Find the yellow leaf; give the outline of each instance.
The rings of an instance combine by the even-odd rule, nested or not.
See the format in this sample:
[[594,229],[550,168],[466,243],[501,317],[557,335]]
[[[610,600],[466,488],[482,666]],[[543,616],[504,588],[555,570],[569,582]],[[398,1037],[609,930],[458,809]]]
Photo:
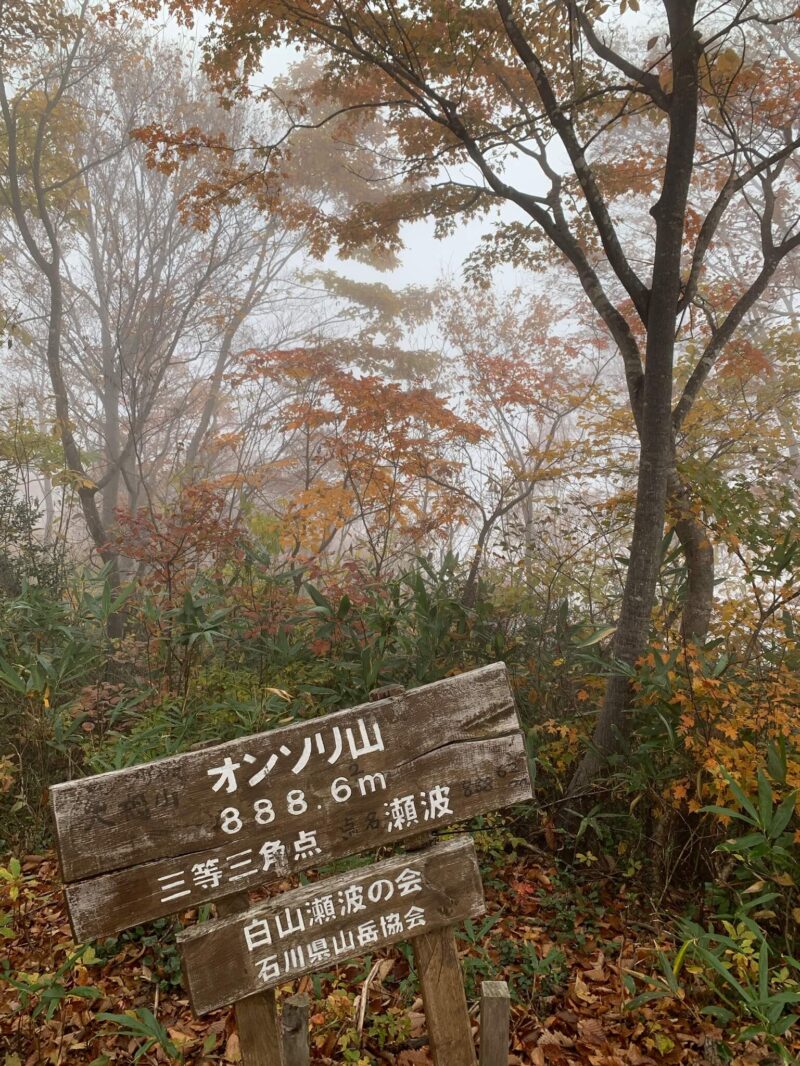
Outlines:
[[657,1049],[661,1054],[665,1054],[671,1051],[675,1048],[675,1043],[667,1035],[660,1033],[655,1033],[654,1042]]
[[172,1041],[179,1049],[193,1041],[192,1036],[176,1028],[169,1028],[168,1033]]

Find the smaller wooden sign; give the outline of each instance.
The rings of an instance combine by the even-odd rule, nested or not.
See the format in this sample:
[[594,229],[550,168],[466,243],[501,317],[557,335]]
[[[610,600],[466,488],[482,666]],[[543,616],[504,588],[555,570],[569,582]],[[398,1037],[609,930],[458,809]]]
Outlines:
[[473,842],[469,836],[460,836],[416,852],[396,856],[373,865],[294,890],[254,906],[240,914],[195,926],[178,935],[185,981],[195,1013],[202,1014],[314,971],[331,969],[339,963],[396,942],[410,939],[485,913],[483,890]]

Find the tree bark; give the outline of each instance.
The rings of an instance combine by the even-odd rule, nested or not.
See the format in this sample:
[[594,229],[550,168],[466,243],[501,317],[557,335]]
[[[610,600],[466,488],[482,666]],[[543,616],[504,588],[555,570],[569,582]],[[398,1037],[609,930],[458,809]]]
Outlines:
[[483,559],[487,540],[494,523],[484,521],[479,534],[462,594],[461,598],[462,604],[466,609],[472,609],[475,605],[477,597],[478,581],[481,564]]
[[713,546],[704,525],[694,515],[679,518],[675,525],[675,531],[681,545],[686,565],[686,589],[681,618],[681,634],[684,640],[703,643],[708,634],[714,601],[715,563]]
[[691,487],[680,480],[677,469],[673,466],[668,483],[668,503],[674,515],[674,530],[679,541],[686,566],[686,582],[681,614],[681,636],[686,641],[704,642],[707,636],[714,602],[715,560],[713,546],[706,528],[700,518],[693,512],[691,504]]
[[[613,658],[624,666],[609,678],[591,744],[570,784],[566,799],[572,806],[584,796],[610,756],[623,750],[628,731],[625,712],[629,697],[629,672],[646,648],[658,574],[661,541],[665,522],[668,482],[674,463],[672,428],[672,398],[674,343],[681,286],[681,256],[684,220],[693,166],[697,125],[699,44],[694,28],[694,0],[665,0],[673,58],[673,88],[669,109],[670,132],[661,195],[651,211],[656,223],[655,255],[647,319],[647,338],[644,382],[639,418],[640,452],[637,495],[629,564],[613,647]],[[564,807],[562,816],[572,817]]]

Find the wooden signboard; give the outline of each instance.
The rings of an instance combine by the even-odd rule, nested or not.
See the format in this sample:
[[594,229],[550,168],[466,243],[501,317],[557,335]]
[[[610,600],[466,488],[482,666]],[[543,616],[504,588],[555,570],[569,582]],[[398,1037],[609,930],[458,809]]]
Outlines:
[[78,942],[107,936],[140,923],[282,878],[287,874],[389,844],[532,797],[525,748],[505,667],[501,662],[379,701],[295,725],[139,766],[56,785],[50,790],[57,842],[73,934]]
[[419,851],[393,857],[361,869],[328,878],[255,905],[243,913],[190,928],[179,934],[185,981],[195,1013],[202,1014],[315,970],[329,970],[350,958],[483,914],[485,909],[480,875],[471,837],[461,836]]
[[246,890],[337,859],[406,841],[416,848],[437,829],[532,797],[526,752],[504,663],[499,663],[325,717],[143,765],[53,786],[51,800],[69,915],[76,941],[86,941],[214,900],[219,918],[185,931],[180,937],[187,986],[198,1014],[235,1001],[244,1066],[294,1066],[284,1059],[273,988],[294,978],[403,939],[411,939],[423,993],[431,1051],[436,1066],[474,1066],[475,1055],[452,925],[484,911],[483,894],[472,841],[461,837],[306,886],[250,907]]

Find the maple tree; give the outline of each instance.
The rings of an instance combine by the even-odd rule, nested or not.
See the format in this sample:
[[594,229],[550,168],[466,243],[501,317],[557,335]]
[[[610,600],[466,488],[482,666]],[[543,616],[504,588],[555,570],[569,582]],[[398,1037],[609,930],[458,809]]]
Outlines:
[[59,0],[42,0],[34,5],[24,0],[4,0],[0,10],[0,53],[4,61],[14,60],[26,51],[33,39],[53,39],[64,30],[69,21],[69,16],[65,13]]
[[[618,14],[601,2],[516,3],[506,0],[461,5],[442,0],[407,4],[225,0],[206,6],[214,21],[206,42],[208,66],[223,93],[259,92],[250,85],[270,46],[287,42],[313,53],[321,66],[317,84],[301,96],[285,95],[286,131],[263,152],[275,176],[307,127],[329,119],[343,125],[358,155],[360,121],[383,116],[398,184],[344,216],[314,212],[315,225],[346,253],[381,232],[388,247],[398,248],[402,221],[434,217],[440,232],[449,232],[456,218],[491,214],[499,203],[514,208],[514,218],[498,220],[487,238],[487,264],[506,259],[536,265],[547,246],[568,265],[620,353],[640,444],[638,487],[624,596],[613,641],[613,657],[630,667],[640,657],[647,638],[668,496],[683,510],[678,526],[689,572],[685,634],[702,638],[707,625],[710,557],[707,539],[692,518],[691,489],[675,466],[684,422],[718,360],[787,258],[800,246],[794,191],[798,107],[794,59],[782,43],[798,17],[792,4],[707,7],[692,0],[665,0],[645,4],[649,41],[632,4]],[[579,795],[624,736],[628,678],[624,670],[609,679],[593,742],[572,787]],[[719,285],[712,271],[720,240],[732,229],[747,236],[746,268],[741,284]],[[684,377],[675,378],[675,353],[691,335],[697,351]],[[206,5],[178,0],[169,6],[187,19]],[[323,120],[308,109],[335,99]]]
[[432,389],[414,381],[403,383],[357,370],[334,344],[333,350],[312,348],[252,351],[242,354],[243,368],[234,378],[237,385],[267,380],[280,390],[272,417],[286,438],[275,458],[258,475],[280,485],[277,496],[284,501],[283,536],[294,557],[304,548],[315,557],[337,540],[339,553],[347,547],[347,532],[355,530],[366,543],[377,577],[391,558],[397,558],[427,537],[449,527],[459,517],[459,493],[448,485],[448,476],[457,472],[458,462],[448,448],[457,441],[476,442],[483,432],[477,424],[457,415]]

